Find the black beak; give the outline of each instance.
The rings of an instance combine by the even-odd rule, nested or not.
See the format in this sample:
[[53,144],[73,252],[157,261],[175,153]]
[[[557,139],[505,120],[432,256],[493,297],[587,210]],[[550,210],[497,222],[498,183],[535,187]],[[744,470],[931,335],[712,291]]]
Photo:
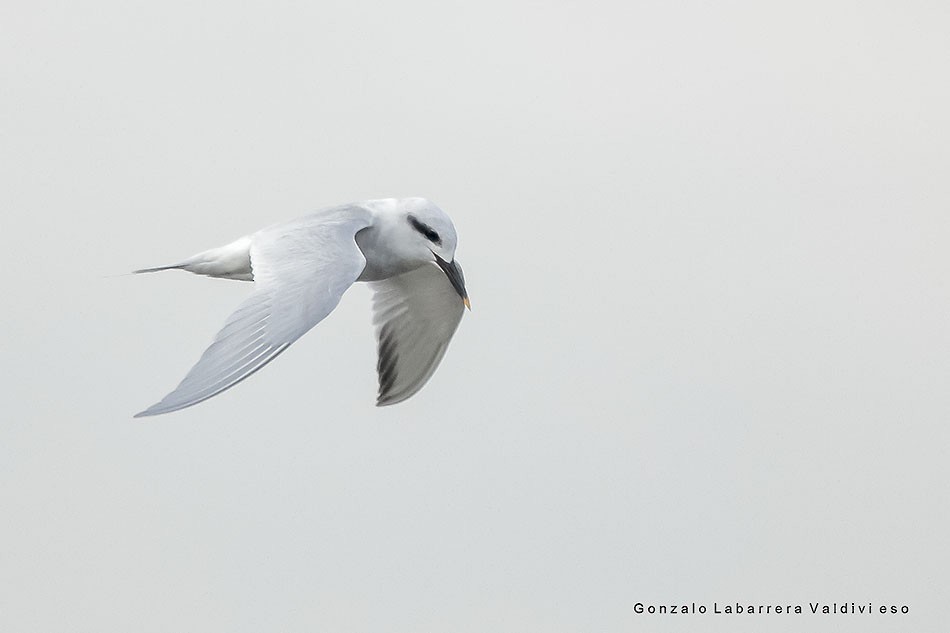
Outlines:
[[451,262],[447,262],[438,255],[433,253],[436,262],[446,275],[453,287],[462,299],[465,306],[470,310],[471,307],[465,286],[464,277],[462,270],[458,263],[454,260]]

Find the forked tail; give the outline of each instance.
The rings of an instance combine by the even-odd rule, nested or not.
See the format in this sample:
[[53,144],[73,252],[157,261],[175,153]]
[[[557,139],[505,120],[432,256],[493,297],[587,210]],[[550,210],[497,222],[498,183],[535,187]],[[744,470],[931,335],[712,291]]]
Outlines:
[[243,237],[223,247],[208,250],[173,265],[145,268],[133,271],[135,274],[156,272],[167,270],[179,269],[198,274],[221,278],[249,281],[253,281],[253,275],[250,258],[251,237]]

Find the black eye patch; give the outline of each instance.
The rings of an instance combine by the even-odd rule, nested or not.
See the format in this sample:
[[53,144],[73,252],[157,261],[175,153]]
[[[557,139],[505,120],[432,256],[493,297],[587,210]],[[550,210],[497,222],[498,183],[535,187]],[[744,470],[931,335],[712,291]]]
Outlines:
[[408,215],[408,220],[415,230],[419,232],[428,240],[438,245],[441,245],[441,238],[437,232],[427,225],[421,222],[411,215]]

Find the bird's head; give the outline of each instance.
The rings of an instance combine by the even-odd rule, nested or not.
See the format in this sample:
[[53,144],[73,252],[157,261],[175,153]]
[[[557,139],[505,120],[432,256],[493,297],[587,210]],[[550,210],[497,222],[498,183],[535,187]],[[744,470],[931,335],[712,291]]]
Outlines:
[[405,224],[403,228],[408,230],[408,238],[414,257],[420,261],[436,263],[444,272],[466,306],[470,308],[470,304],[465,287],[464,277],[461,268],[454,258],[457,242],[457,236],[454,225],[448,215],[437,206],[424,198],[410,198],[402,201],[401,218]]

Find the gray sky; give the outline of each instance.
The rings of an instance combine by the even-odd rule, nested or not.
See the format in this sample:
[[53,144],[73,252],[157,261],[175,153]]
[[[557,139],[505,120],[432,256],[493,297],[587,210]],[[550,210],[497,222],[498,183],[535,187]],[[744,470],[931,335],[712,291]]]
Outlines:
[[[404,2],[385,5],[350,0],[336,3],[8,2],[0,5],[0,184],[3,195],[4,336],[0,340],[0,629],[7,631],[333,631],[932,630],[947,619],[950,333],[947,243],[950,239],[950,10],[945,2],[513,3]],[[164,395],[182,377],[250,286],[174,273],[144,277],[113,275],[172,261],[319,207],[371,197],[428,196],[454,217],[472,303],[438,373],[416,398],[392,408],[375,409],[375,357],[367,288],[352,288],[336,312],[265,370],[222,396],[177,414],[135,422],[130,416]],[[811,601],[910,605],[909,616],[636,616],[631,607],[637,603],[806,604]]]

